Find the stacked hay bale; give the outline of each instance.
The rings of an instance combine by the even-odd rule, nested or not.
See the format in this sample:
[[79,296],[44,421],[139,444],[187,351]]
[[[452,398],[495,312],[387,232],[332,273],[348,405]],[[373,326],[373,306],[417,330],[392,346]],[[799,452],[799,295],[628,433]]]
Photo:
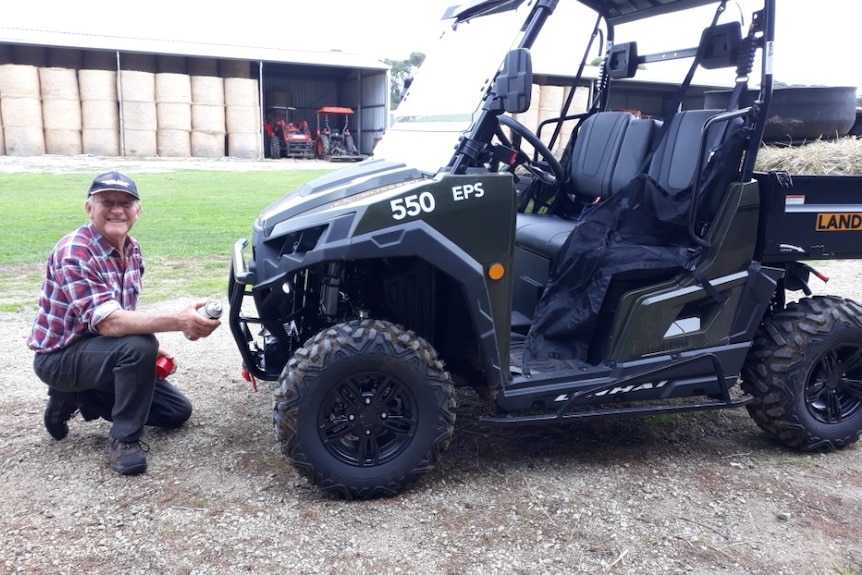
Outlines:
[[41,155],[45,153],[45,148],[40,91],[40,83],[38,67],[30,64],[2,64],[0,68],[0,116],[3,120],[3,130],[5,153],[14,156],[22,156]]
[[213,59],[191,59],[189,65],[191,100],[191,155],[195,157],[217,158],[225,156],[225,136],[226,132],[224,79],[219,76],[218,63]]
[[86,51],[83,57],[83,66],[78,72],[78,84],[80,93],[82,122],[82,149],[84,154],[103,156],[120,156],[120,129],[116,63],[116,55],[110,52]]
[[261,149],[260,126],[262,125],[259,102],[258,80],[249,77],[249,67],[248,62],[241,61],[237,63],[230,61],[224,61],[223,67],[225,103],[225,117],[227,133],[227,146],[228,156],[246,159],[255,159],[261,157]]
[[192,127],[191,114],[191,85],[190,78],[187,74],[173,73],[157,73],[155,77],[155,98],[157,110],[157,150],[159,156],[170,157],[189,157],[191,153],[191,141],[190,136]]
[[82,113],[77,73],[75,69],[55,67],[39,68],[42,115],[44,130],[45,151],[49,154],[70,155],[78,155],[82,153]]
[[120,72],[119,91],[119,98],[121,109],[121,118],[123,154],[127,156],[137,156],[141,157],[156,156],[158,152],[157,141],[157,111],[155,97],[155,56],[131,54],[123,58],[123,66]]

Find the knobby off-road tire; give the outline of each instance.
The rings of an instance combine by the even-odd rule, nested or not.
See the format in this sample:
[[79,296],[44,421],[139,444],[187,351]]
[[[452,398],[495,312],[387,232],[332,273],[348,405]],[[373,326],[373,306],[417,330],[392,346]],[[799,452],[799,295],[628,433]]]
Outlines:
[[297,351],[284,369],[274,396],[273,416],[276,435],[283,453],[299,472],[321,490],[349,499],[367,499],[400,493],[433,468],[450,441],[454,430],[454,391],[451,378],[429,343],[412,332],[385,321],[361,320],[336,325],[316,335]]
[[755,397],[748,405],[748,411],[758,425],[771,436],[787,446],[805,451],[846,447],[859,439],[862,428],[862,307],[855,302],[834,296],[817,296],[792,303],[769,319],[760,328],[743,370],[743,390]]
[[281,142],[278,136],[273,135],[270,139],[270,157],[273,159],[281,159]]

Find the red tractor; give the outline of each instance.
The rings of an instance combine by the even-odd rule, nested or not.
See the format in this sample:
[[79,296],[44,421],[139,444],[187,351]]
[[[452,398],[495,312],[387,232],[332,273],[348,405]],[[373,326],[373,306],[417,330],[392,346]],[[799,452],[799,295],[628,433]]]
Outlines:
[[268,146],[269,157],[276,159],[283,157],[294,158],[314,158],[314,145],[307,122],[303,120],[297,123],[289,122],[289,111],[296,108],[281,106],[272,106],[267,109],[266,120],[264,126],[265,135]]

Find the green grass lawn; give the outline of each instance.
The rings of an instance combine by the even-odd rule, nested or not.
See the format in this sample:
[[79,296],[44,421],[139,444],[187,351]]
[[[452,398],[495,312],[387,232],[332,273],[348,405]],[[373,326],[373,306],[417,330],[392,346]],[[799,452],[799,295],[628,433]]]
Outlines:
[[[252,223],[266,206],[310,180],[332,170],[213,172],[191,171],[133,174],[141,195],[142,212],[131,234],[141,242],[147,264],[142,302],[150,302],[177,297],[225,297],[231,250],[236,239],[250,236]],[[0,311],[9,307],[8,297],[15,293],[38,291],[41,284],[42,267],[49,252],[58,239],[88,220],[83,204],[93,174],[0,174],[0,296],[4,300]]]

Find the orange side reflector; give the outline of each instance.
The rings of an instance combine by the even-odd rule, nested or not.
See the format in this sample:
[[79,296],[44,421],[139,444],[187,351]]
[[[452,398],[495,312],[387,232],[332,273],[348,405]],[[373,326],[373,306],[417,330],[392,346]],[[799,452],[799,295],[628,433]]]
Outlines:
[[493,280],[500,280],[504,276],[505,272],[504,265],[497,263],[493,263],[488,269],[488,277]]

